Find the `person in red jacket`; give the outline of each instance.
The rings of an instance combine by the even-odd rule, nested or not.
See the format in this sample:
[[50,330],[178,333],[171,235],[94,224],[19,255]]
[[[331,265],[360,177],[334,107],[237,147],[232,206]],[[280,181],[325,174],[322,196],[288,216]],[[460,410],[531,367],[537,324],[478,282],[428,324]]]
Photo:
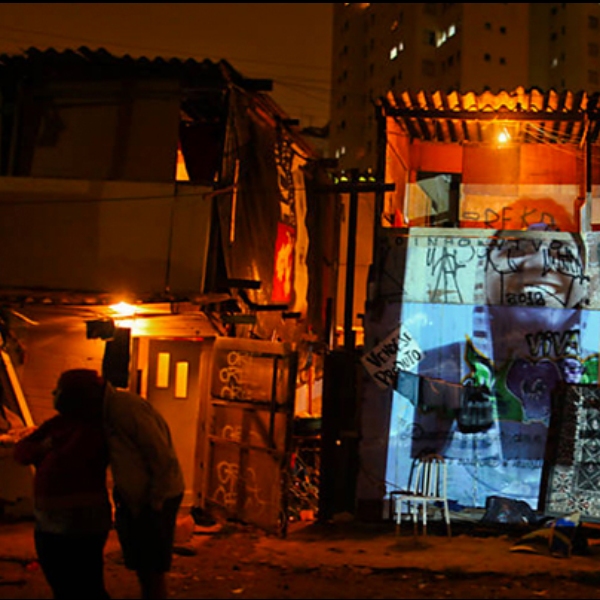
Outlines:
[[54,405],[58,414],[43,423],[32,433],[18,442],[14,449],[14,459],[21,464],[35,466],[34,488],[35,546],[39,562],[55,598],[109,599],[104,582],[104,549],[112,523],[112,513],[107,487],[108,450],[102,423],[102,398],[98,394],[98,386],[91,370],[69,370],[62,374],[54,391]]

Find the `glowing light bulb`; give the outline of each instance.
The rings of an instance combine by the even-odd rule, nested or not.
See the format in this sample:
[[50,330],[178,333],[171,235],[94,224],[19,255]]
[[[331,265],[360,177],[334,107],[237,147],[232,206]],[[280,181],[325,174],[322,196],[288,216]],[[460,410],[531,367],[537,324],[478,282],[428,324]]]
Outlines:
[[129,317],[134,315],[136,311],[136,307],[123,301],[116,304],[111,305],[110,308],[120,317]]
[[499,143],[507,143],[510,139],[510,135],[505,127],[499,133],[497,138]]

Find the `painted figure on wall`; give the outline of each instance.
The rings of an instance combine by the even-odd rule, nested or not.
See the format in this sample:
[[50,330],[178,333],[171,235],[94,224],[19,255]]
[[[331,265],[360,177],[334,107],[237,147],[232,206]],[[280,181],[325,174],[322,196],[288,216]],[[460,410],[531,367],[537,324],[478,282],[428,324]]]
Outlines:
[[[435,451],[445,456],[449,463],[449,496],[466,505],[483,506],[488,495],[499,495],[527,501],[535,508],[537,504],[554,388],[561,382],[596,383],[598,378],[598,311],[588,310],[590,291],[585,245],[578,234],[554,233],[545,226],[532,226],[527,232],[496,232],[479,251],[474,305],[407,303],[403,306],[402,320],[425,350],[423,359],[411,373],[400,373],[392,417],[392,439],[389,463],[390,474],[403,469],[392,453],[401,455],[410,443],[410,457],[426,451]],[[470,324],[470,330],[461,333],[462,324]]]

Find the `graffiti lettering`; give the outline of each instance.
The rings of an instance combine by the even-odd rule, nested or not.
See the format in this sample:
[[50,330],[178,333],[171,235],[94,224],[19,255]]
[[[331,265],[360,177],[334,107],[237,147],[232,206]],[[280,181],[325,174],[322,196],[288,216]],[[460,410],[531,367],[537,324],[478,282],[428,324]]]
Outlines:
[[520,306],[545,306],[546,302],[542,293],[538,291],[536,292],[507,293],[506,292],[505,297],[507,305]]
[[553,331],[539,332],[532,334],[527,334],[526,338],[531,356],[536,358],[553,356],[560,357],[571,355],[579,356],[581,352],[580,330],[569,330],[562,332]]
[[378,386],[382,388],[395,384],[397,374],[400,369],[406,369],[420,361],[422,357],[421,350],[410,333],[404,328],[400,326],[399,330],[393,332],[369,352],[361,357],[361,361]]
[[[239,477],[239,465],[235,463],[225,461],[221,461],[216,466],[216,474],[218,483],[212,495],[212,500],[231,510],[235,509],[238,501]],[[248,467],[245,471],[244,484],[244,494],[246,499],[244,506],[245,510],[251,509],[254,515],[260,515],[267,506],[267,502],[260,497],[260,490],[257,484],[256,471],[252,468]]]
[[516,212],[514,206],[504,206],[499,213],[490,208],[486,208],[482,213],[475,211],[464,212],[461,217],[462,221],[482,222],[485,228],[492,229],[527,229],[531,224],[538,223],[545,223],[552,226],[556,225],[556,219],[551,213],[526,206],[520,207]]
[[380,369],[372,375],[373,377],[385,387],[395,384],[396,379],[398,372],[402,370],[407,371],[421,360],[423,356],[420,351],[413,349],[398,357],[398,358],[391,368],[386,368]]
[[219,395],[223,398],[234,399],[247,399],[251,396],[242,384],[243,367],[247,363],[248,355],[237,351],[232,351],[227,354],[227,366],[220,369],[219,374],[220,381],[224,384],[221,388]]

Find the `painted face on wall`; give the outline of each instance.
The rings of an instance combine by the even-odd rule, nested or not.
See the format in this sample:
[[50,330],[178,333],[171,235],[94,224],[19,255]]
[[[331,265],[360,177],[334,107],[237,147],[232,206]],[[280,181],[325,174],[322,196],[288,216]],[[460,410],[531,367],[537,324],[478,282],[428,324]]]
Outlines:
[[555,238],[523,236],[517,234],[505,235],[500,233],[489,250],[486,265],[486,289],[488,304],[518,307],[556,308],[565,309],[581,307],[586,298],[588,278],[585,274],[585,252],[583,246],[574,235],[563,235]]

